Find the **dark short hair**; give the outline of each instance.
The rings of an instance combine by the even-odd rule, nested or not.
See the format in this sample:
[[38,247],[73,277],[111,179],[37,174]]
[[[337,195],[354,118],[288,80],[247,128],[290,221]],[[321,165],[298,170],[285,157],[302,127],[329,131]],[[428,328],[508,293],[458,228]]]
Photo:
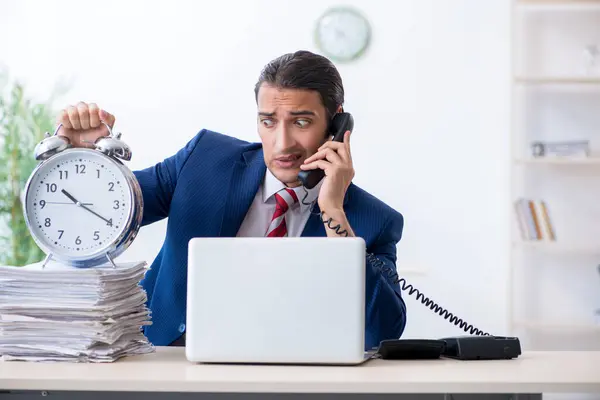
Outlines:
[[262,84],[266,83],[282,89],[305,89],[317,91],[327,112],[327,116],[330,121],[340,105],[344,104],[344,91],[341,76],[332,62],[325,57],[308,51],[301,50],[293,53],[287,53],[269,62],[263,69],[255,86],[255,98],[258,99],[258,93]]

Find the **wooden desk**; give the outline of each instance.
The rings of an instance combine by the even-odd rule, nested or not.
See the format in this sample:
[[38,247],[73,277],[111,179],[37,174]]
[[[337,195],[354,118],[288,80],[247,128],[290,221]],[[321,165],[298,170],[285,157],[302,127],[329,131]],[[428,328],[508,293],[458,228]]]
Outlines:
[[[66,364],[6,362],[0,364],[0,400],[58,392],[64,394],[86,392],[86,398],[94,398],[94,394],[106,399],[108,392],[119,392],[129,398],[137,392],[140,398],[148,399],[156,396],[185,397],[185,393],[194,394],[197,399],[199,394],[245,394],[246,398],[269,398],[268,394],[295,393],[294,400],[303,394],[336,396],[352,395],[356,398],[385,398],[386,394],[411,394],[430,394],[431,399],[442,399],[444,394],[454,394],[453,400],[464,398],[456,394],[476,393],[481,394],[528,394],[520,398],[537,398],[542,393],[594,393],[600,395],[600,352],[526,352],[517,359],[498,361],[460,361],[444,359],[421,361],[401,361],[371,360],[363,365],[343,367],[337,366],[207,365],[189,363],[185,358],[184,348],[160,348],[153,354],[126,358],[111,364]],[[220,399],[229,397],[213,395]],[[116,393],[110,397],[119,397]]]

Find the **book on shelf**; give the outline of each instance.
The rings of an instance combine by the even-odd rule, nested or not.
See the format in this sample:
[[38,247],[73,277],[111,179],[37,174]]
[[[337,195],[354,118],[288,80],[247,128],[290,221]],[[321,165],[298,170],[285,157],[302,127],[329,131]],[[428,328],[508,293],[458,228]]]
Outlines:
[[566,157],[586,158],[590,156],[590,140],[566,140],[564,141],[535,141],[531,142],[531,155],[535,158],[568,158]]
[[519,198],[514,202],[515,210],[521,236],[523,240],[543,240],[556,241],[556,233],[550,217],[548,207],[545,201],[538,199]]

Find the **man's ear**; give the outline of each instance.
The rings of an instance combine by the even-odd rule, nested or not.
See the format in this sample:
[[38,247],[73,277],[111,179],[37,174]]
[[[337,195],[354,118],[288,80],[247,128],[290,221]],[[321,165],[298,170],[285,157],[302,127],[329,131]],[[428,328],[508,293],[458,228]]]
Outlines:
[[337,111],[335,112],[339,113],[344,112],[343,107],[342,105],[339,105]]

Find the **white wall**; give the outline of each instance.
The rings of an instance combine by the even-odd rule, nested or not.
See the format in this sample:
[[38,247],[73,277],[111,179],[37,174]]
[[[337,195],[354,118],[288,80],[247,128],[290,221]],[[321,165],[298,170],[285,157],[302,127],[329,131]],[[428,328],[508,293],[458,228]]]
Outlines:
[[[509,218],[509,89],[510,65],[509,2],[505,0],[470,0],[358,1],[346,1],[362,9],[373,25],[373,44],[364,58],[352,64],[339,65],[347,93],[346,110],[354,113],[356,125],[351,144],[357,172],[355,182],[402,212],[406,221],[404,237],[398,248],[400,269],[425,271],[425,275],[407,274],[407,278],[435,300],[486,331],[506,334]],[[257,140],[253,86],[264,63],[281,54],[299,49],[315,50],[312,40],[313,21],[334,1],[272,1],[105,1],[101,2],[0,0],[0,60],[27,82],[32,94],[44,96],[60,76],[72,78],[72,89],[60,106],[82,100],[95,102],[117,115],[117,127],[134,151],[131,168],[143,168],[174,153],[201,128],[213,129],[250,140]],[[463,333],[406,296],[410,313],[406,336],[439,337]],[[164,223],[145,228],[126,257],[152,260],[163,240]]]

